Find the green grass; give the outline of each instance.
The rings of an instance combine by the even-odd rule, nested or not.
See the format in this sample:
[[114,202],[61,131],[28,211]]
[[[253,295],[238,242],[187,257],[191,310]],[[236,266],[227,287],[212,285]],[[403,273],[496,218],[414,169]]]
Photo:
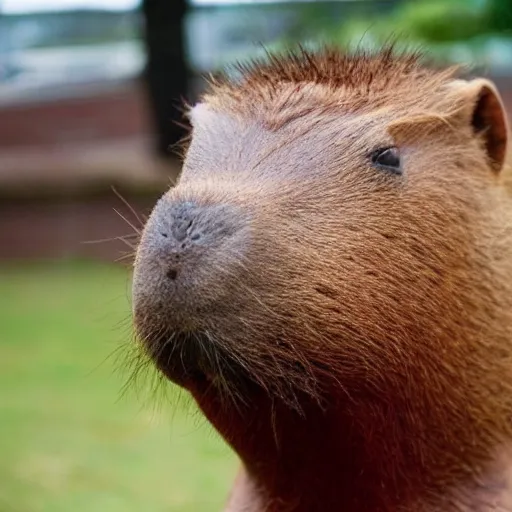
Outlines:
[[[21,264],[0,266],[0,512],[49,512],[220,511],[236,469],[236,461],[230,450],[198,414],[172,400],[153,400],[149,393],[121,393],[128,374],[119,371],[119,348],[130,343],[129,275],[124,269],[114,266],[77,262],[56,264]],[[171,397],[177,391],[169,384]]]

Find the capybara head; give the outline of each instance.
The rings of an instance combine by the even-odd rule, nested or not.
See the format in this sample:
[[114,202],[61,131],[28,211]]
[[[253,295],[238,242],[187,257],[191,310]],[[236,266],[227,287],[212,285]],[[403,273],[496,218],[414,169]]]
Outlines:
[[[264,472],[272,473],[273,482],[293,477],[294,467],[283,477],[270,461],[259,474],[258,452],[271,451],[271,440],[258,441],[267,417],[275,444],[286,444],[289,417],[307,444],[315,446],[339,484],[325,505],[292,508],[295,486],[287,485],[288,508],[265,508],[261,510],[337,510],[340,503],[348,510],[398,510],[446,486],[461,487],[474,476],[479,478],[496,450],[512,439],[512,350],[512,269],[511,200],[507,187],[507,121],[498,92],[487,79],[460,79],[454,69],[429,69],[417,55],[397,55],[388,48],[376,54],[348,54],[332,49],[313,54],[303,51],[241,68],[241,77],[213,82],[208,93],[189,112],[192,130],[180,181],[158,201],[145,227],[137,253],[133,289],[135,325],[144,350],[165,376],[191,391],[209,418],[234,446],[261,487],[266,485]],[[370,475],[365,481],[367,501],[347,495],[357,486],[351,472]],[[306,461],[293,454],[294,465],[308,464],[316,471],[313,455]],[[345,452],[350,463],[327,462],[329,449],[340,460]],[[275,449],[286,459],[286,446]],[[250,441],[242,440],[251,424]],[[351,481],[343,492],[342,479]],[[323,436],[330,446],[323,450]]]

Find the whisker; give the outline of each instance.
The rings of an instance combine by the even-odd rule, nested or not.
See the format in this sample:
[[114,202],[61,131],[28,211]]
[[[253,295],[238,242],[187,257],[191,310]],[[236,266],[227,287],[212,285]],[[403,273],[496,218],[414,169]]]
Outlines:
[[[154,365],[149,355],[147,345],[145,346],[139,338],[134,334],[134,339],[132,343],[132,349],[127,352],[126,357],[126,366],[130,373],[122,389],[122,395],[126,394],[127,391],[135,386],[142,372],[147,370],[148,372],[153,374],[153,378],[159,374]],[[163,333],[163,328],[155,334],[158,337]]]
[[134,250],[133,250],[119,257],[114,260],[115,263],[124,262],[124,260],[130,259],[134,260],[136,255],[136,251]]
[[126,238],[133,238],[138,237],[138,234],[134,233],[132,234],[131,234],[120,236],[105,238],[104,239],[90,240],[82,241],[79,243],[88,245],[89,244],[95,244],[106,243],[120,240],[125,241]]
[[133,225],[129,220],[116,209],[114,208],[113,210],[115,211],[117,215],[127,223],[137,234],[141,235],[141,230]]
[[115,195],[124,203],[134,216],[143,228],[144,224],[144,223],[139,215],[136,211],[129,203],[117,190],[113,185],[112,187],[111,187]]

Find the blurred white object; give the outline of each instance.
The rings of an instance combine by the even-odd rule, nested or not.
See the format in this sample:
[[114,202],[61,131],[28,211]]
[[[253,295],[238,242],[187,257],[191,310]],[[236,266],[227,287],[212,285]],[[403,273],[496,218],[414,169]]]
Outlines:
[[135,9],[140,4],[139,0],[3,0],[1,4],[2,14],[17,14],[35,12],[54,11],[58,11],[80,9],[95,9],[118,10],[123,11]]

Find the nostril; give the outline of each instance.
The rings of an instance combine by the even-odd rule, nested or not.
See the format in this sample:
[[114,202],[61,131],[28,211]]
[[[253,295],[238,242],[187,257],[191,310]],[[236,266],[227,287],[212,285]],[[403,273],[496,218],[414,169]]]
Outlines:
[[175,239],[180,242],[184,240],[188,236],[190,228],[193,224],[193,221],[187,218],[188,219],[180,219],[176,221],[172,227],[172,233]]
[[166,239],[168,236],[168,234],[164,232],[161,232],[161,236],[165,237]]
[[196,241],[200,239],[201,237],[202,236],[198,233],[197,233],[193,235],[192,234],[191,239],[192,241]]
[[171,280],[175,280],[177,277],[177,273],[178,273],[176,269],[172,268],[167,271],[166,276]]

